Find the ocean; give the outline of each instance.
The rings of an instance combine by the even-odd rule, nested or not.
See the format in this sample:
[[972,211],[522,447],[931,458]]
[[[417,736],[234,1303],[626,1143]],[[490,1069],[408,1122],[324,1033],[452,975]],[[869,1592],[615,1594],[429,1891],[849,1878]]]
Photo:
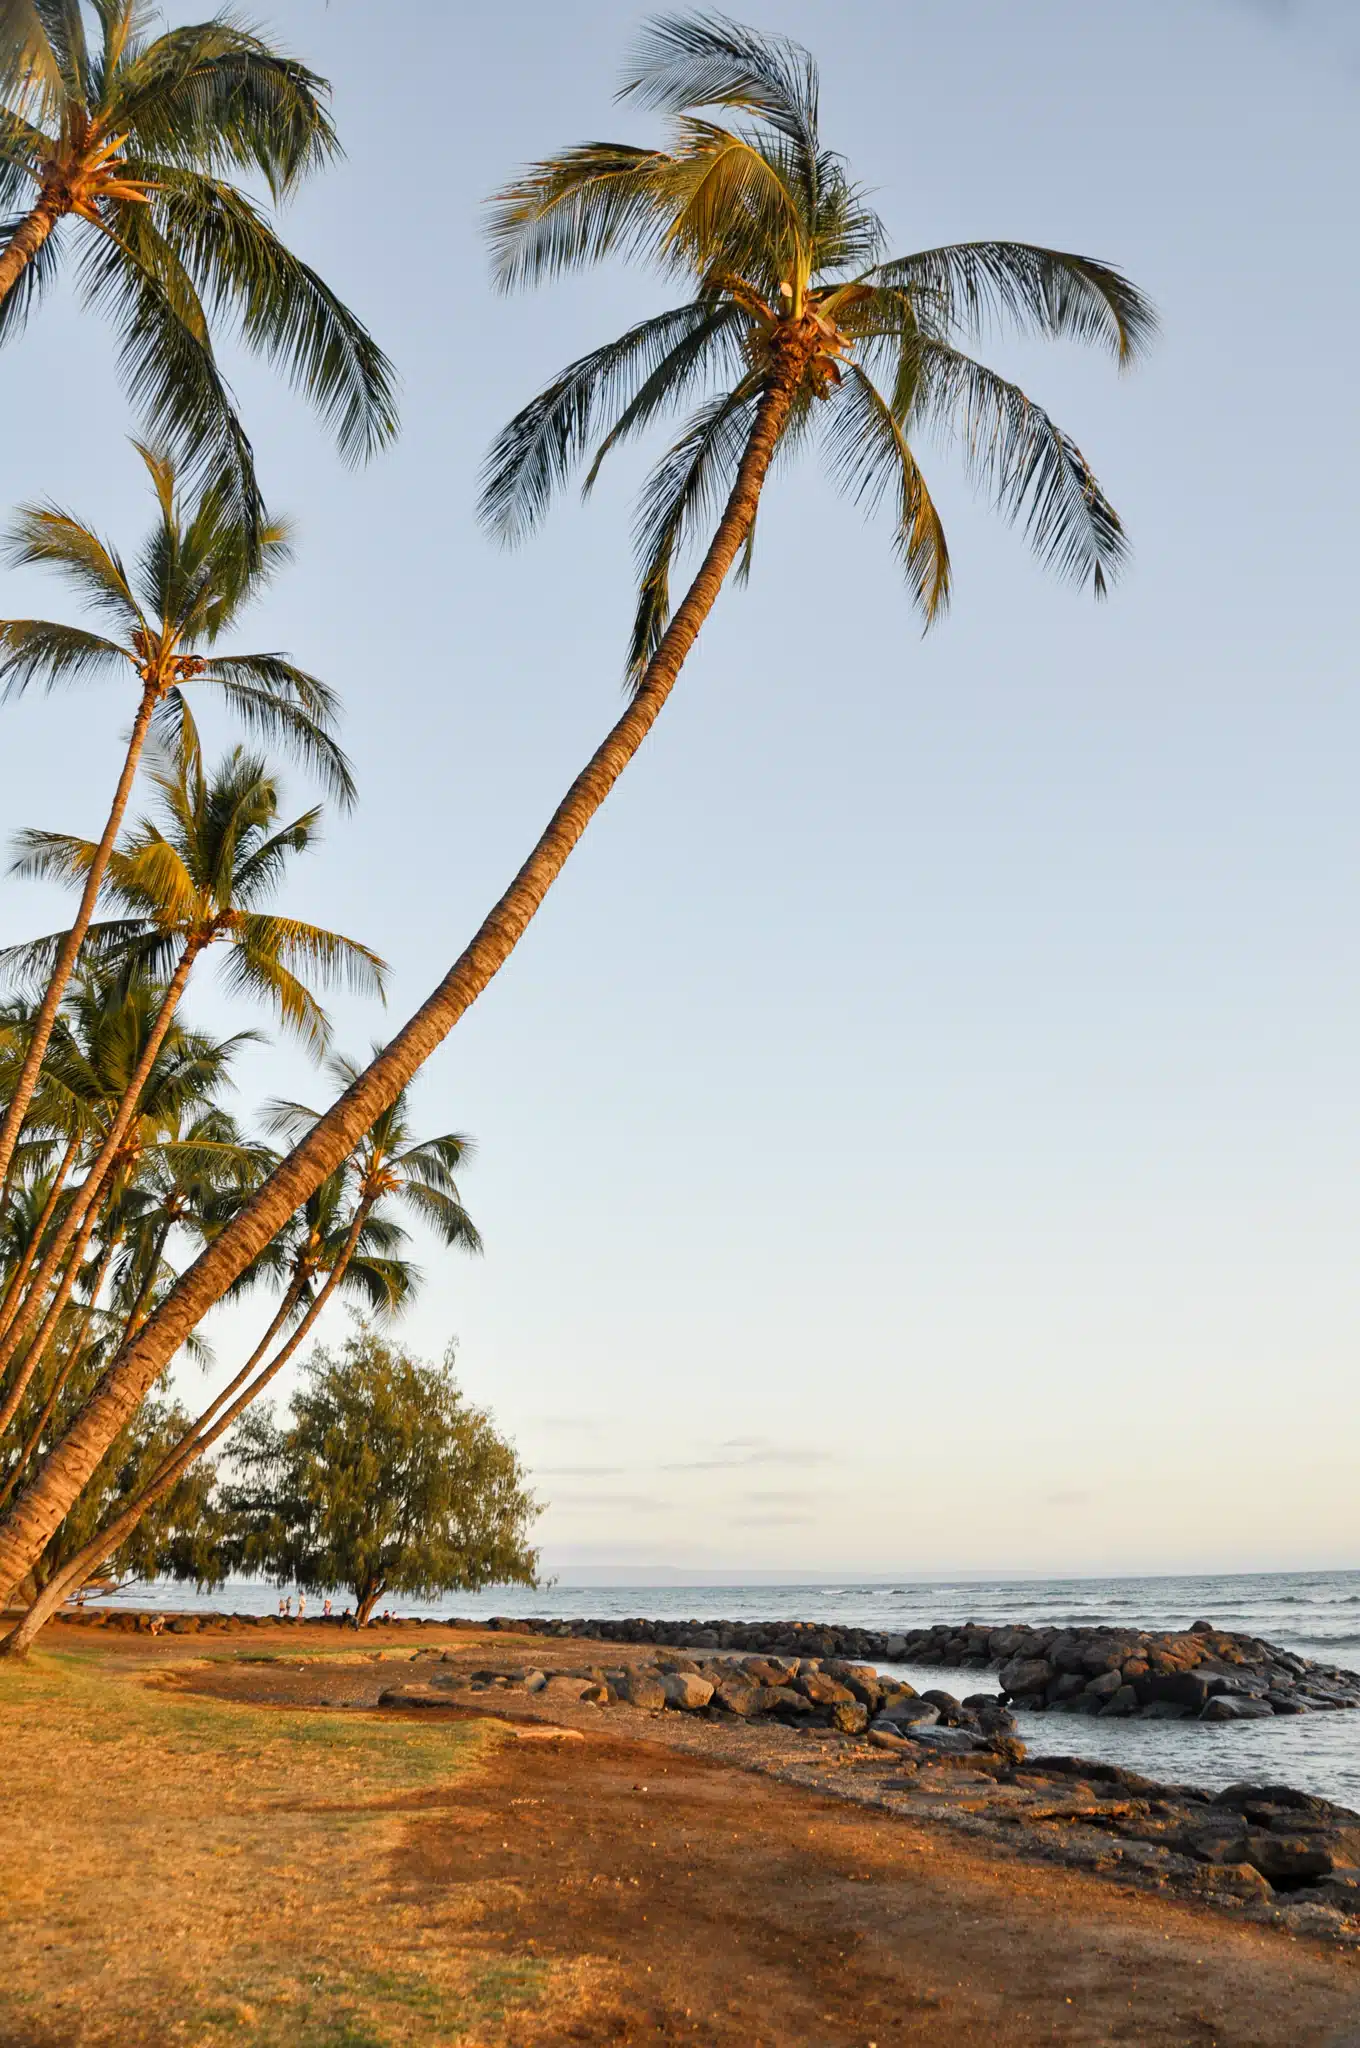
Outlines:
[[[1324,1663],[1360,1669],[1360,1571],[1276,1574],[911,1582],[904,1578],[809,1585],[571,1586],[567,1576],[542,1589],[502,1588],[432,1600],[393,1599],[393,1613],[481,1618],[524,1615],[611,1618],[637,1616],[691,1620],[789,1618],[895,1629],[948,1621],[1074,1625],[1117,1624],[1159,1630],[1187,1627],[1198,1618],[1259,1637]],[[1157,1778],[1215,1789],[1240,1779],[1286,1783],[1360,1810],[1360,1710],[1232,1724],[1080,1720],[1061,1715],[1021,1715],[1020,1732],[1034,1754],[1071,1753],[1117,1762]],[[126,1605],[273,1612],[281,1590],[258,1580],[235,1580],[211,1596],[166,1583],[129,1589]],[[995,1689],[994,1674],[900,1668],[917,1686],[976,1692]]]

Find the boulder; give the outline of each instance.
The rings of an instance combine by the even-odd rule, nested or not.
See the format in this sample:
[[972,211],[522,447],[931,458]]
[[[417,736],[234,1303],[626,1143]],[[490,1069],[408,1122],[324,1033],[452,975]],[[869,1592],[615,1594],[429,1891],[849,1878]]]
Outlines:
[[982,1752],[988,1748],[987,1740],[966,1730],[936,1726],[923,1726],[918,1724],[911,1728],[911,1740],[918,1745],[947,1754],[959,1755]]
[[377,1704],[381,1707],[424,1708],[436,1707],[447,1708],[450,1704],[448,1692],[423,1683],[410,1683],[389,1688],[380,1693]]
[[1003,1666],[998,1674],[1002,1691],[1012,1695],[1029,1695],[1042,1693],[1054,1676],[1053,1668],[1045,1658],[1014,1658]]
[[1210,1698],[1200,1717],[1205,1721],[1235,1721],[1251,1719],[1273,1718],[1274,1710],[1266,1700],[1221,1694]]
[[893,1700],[883,1706],[875,1721],[875,1725],[902,1728],[909,1726],[927,1726],[937,1723],[940,1718],[940,1711],[937,1705],[922,1698]]
[[795,1662],[764,1657],[750,1657],[742,1660],[740,1668],[756,1685],[764,1687],[778,1687],[784,1685],[797,1669]]
[[867,1727],[869,1718],[869,1709],[860,1701],[852,1698],[847,1701],[835,1703],[830,1709],[830,1725],[844,1734],[857,1735],[863,1733]]
[[1248,1832],[1247,1861],[1274,1883],[1295,1884],[1309,1879],[1328,1876],[1334,1865],[1333,1854],[1319,1835],[1288,1835],[1253,1829]]
[[1190,1882],[1196,1890],[1218,1898],[1229,1897],[1248,1903],[1264,1902],[1272,1897],[1272,1888],[1267,1879],[1250,1863],[1240,1862],[1233,1864],[1201,1864],[1192,1872]]
[[590,1677],[564,1674],[555,1674],[547,1678],[539,1696],[546,1705],[578,1703],[582,1697],[593,1689],[595,1682]]
[[1116,1666],[1105,1670],[1088,1680],[1084,1689],[1087,1695],[1098,1697],[1102,1700],[1108,1700],[1125,1687],[1120,1667]]
[[662,1684],[667,1705],[686,1711],[697,1711],[707,1706],[713,1698],[714,1688],[711,1682],[696,1672],[672,1672],[663,1675]]
[[644,1669],[630,1673],[619,1687],[620,1697],[628,1704],[647,1711],[660,1711],[667,1705],[667,1697],[664,1681],[657,1671]]
[[759,1713],[760,1688],[739,1676],[732,1676],[718,1681],[715,1685],[712,1704],[742,1718],[749,1718]]
[[1137,1693],[1133,1686],[1125,1683],[1107,1698],[1101,1711],[1102,1717],[1129,1717],[1137,1714],[1138,1708]]
[[801,1717],[809,1715],[814,1711],[812,1702],[803,1694],[788,1685],[759,1687],[756,1698],[756,1711],[777,1716],[790,1716]]
[[858,1704],[853,1693],[838,1681],[819,1670],[799,1672],[796,1686],[813,1705],[828,1707],[846,1703]]

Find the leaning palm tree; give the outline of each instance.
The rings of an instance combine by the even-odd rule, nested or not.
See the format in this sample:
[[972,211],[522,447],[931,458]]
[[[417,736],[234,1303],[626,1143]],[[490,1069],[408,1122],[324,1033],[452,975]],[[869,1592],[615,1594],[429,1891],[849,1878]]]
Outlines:
[[166,455],[138,445],[157,499],[158,517],[132,567],[93,529],[54,505],[22,507],[7,538],[8,559],[13,566],[52,566],[68,580],[116,637],[63,623],[32,619],[0,621],[0,681],[8,698],[36,683],[50,689],[108,677],[135,679],[136,709],[107,820],[86,872],[75,918],[59,947],[0,1126],[0,1198],[55,1018],[91,918],[148,738],[159,727],[164,738],[179,732],[188,689],[211,688],[244,723],[297,753],[345,806],[355,798],[348,763],[334,736],[338,705],[330,688],[279,653],[220,653],[217,645],[289,554],[288,530],[279,524],[266,529],[256,548],[215,489],[186,497],[175,465]]
[[[646,322],[550,386],[500,437],[489,464],[485,505],[491,524],[510,536],[530,525],[595,430],[598,455],[678,401],[691,402],[702,376],[727,371],[658,474],[643,507],[643,591],[633,642],[636,669],[630,702],[568,791],[516,876],[434,991],[185,1275],[136,1340],[112,1362],[98,1393],[0,1523],[0,1598],[15,1587],[79,1489],[179,1345],[319,1182],[335,1170],[507,961],[592,818],[651,730],[729,573],[748,553],[761,491],[773,458],[825,420],[834,466],[861,496],[894,479],[896,541],[926,617],[938,616],[949,584],[944,539],[913,448],[917,430],[953,423],[1004,514],[1025,523],[1045,562],[1102,590],[1121,562],[1120,524],[1075,445],[1035,405],[966,352],[960,341],[996,313],[1042,335],[1100,342],[1127,363],[1151,336],[1153,315],[1135,288],[1107,264],[1027,245],[990,241],[887,259],[877,218],[818,130],[815,66],[798,46],[713,18],[664,19],[646,31],[624,95],[676,118],[671,148],[587,144],[532,168],[497,200],[491,228],[501,282],[517,285],[611,255],[636,257],[687,283],[683,305],[658,327]],[[667,581],[676,551],[688,537],[700,548],[696,574],[672,612]],[[735,127],[697,118],[701,109],[730,109]]]
[[143,0],[16,0],[0,18],[0,343],[18,333],[50,282],[72,257],[85,303],[111,316],[118,332],[120,370],[152,432],[173,446],[201,480],[214,479],[247,527],[262,521],[251,448],[214,352],[213,326],[225,314],[247,346],[279,365],[314,404],[349,460],[363,459],[396,432],[394,381],[390,365],[367,331],[319,276],[279,239],[266,213],[230,178],[234,172],[263,177],[277,201],[338,153],[326,82],[226,13],[153,36],[154,12]]
[[[152,779],[161,793],[164,824],[147,818],[109,858],[104,889],[129,916],[89,925],[84,947],[92,960],[160,981],[159,1005],[109,1127],[36,1272],[24,1300],[0,1338],[0,1370],[7,1366],[40,1311],[45,1292],[65,1257],[68,1275],[45,1310],[48,1324],[59,1313],[78,1252],[68,1252],[81,1229],[88,1231],[120,1158],[124,1140],[195,965],[210,948],[224,948],[230,989],[265,999],[282,1022],[318,1054],[326,1051],[328,1023],[309,981],[342,982],[359,992],[382,994],[384,962],[370,949],[341,935],[261,907],[277,892],[291,859],[313,844],[321,811],[316,808],[280,825],[278,784],[260,759],[234,748],[210,778],[187,707],[181,712],[181,742],[173,754],[163,754]],[[32,831],[21,834],[16,872],[45,879],[81,882],[98,856],[98,847],[68,835]],[[0,952],[0,966],[46,979],[64,933]]]

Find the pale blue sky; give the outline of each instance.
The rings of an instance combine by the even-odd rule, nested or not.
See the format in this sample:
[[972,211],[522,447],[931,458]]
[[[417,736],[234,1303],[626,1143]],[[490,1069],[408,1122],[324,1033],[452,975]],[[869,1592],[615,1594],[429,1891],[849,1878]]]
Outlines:
[[[805,467],[772,489],[752,588],[724,598],[670,708],[516,957],[428,1072],[421,1114],[480,1139],[464,1191],[489,1247],[480,1265],[437,1258],[409,1337],[429,1351],[458,1334],[465,1385],[513,1430],[553,1505],[541,1527],[550,1560],[860,1571],[1259,1567],[1360,1562],[1355,1488],[1360,990],[1355,762],[1356,193],[1360,39],[1341,0],[1150,0],[1133,10],[1080,0],[749,0],[745,17],[802,37],[822,61],[824,134],[852,157],[902,247],[1002,233],[1119,261],[1162,307],[1164,342],[1134,378],[1074,351],[992,347],[1077,436],[1131,527],[1135,560],[1104,608],[1046,580],[1017,538],[972,505],[947,455],[930,457],[959,572],[954,616],[922,641],[886,543]],[[402,1016],[457,950],[617,706],[629,608],[629,459],[583,512],[569,500],[527,552],[495,553],[472,521],[475,469],[490,434],[565,359],[660,301],[650,279],[608,271],[520,301],[491,297],[476,231],[482,193],[523,159],[574,139],[653,132],[609,97],[639,9],[621,5],[385,8],[379,38],[353,0],[279,0],[265,13],[334,84],[348,161],[292,209],[288,233],[369,319],[405,378],[403,441],[364,475],[345,474],[301,407],[253,367],[237,379],[273,501],[299,520],[299,558],[245,638],[288,649],[342,690],[364,802],[298,881],[292,901],[384,950]],[[49,492],[124,535],[145,519],[103,331],[55,304],[8,355],[5,502]],[[4,822],[93,829],[110,784],[119,707],[91,693],[3,712]],[[50,926],[54,904],[7,884],[4,936]],[[254,1089],[316,1089],[293,1054],[252,1062]],[[6,611],[54,610],[51,587],[9,576]],[[357,1049],[381,1020],[351,1005],[342,1037]]]

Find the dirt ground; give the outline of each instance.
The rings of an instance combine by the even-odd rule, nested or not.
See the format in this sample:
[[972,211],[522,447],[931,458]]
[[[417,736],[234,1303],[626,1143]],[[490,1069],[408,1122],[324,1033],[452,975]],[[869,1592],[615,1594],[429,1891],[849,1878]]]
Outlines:
[[241,1659],[294,1645],[283,1630],[215,1643],[119,1638],[66,1629],[27,1670],[0,1670],[0,1800],[6,1849],[0,1873],[0,2043],[17,2048],[240,2044],[245,2048],[548,2048],[551,2043],[713,2043],[715,2048],[1029,2048],[1029,2043],[1121,2043],[1171,2048],[1360,2048],[1360,1962],[1350,1953],[1084,1874],[1000,1859],[970,1840],[660,1743],[597,1733],[519,1740],[514,1728],[441,1711],[422,1715],[303,1705],[344,1693],[338,1661],[302,1658],[285,1671]]

